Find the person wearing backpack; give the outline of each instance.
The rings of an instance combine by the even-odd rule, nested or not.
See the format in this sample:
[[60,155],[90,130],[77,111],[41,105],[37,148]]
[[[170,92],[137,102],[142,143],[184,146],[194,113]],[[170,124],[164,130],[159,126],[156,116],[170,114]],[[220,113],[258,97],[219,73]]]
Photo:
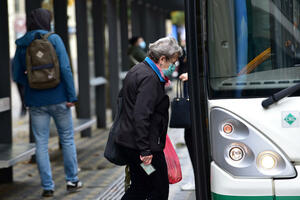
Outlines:
[[43,191],[42,196],[47,197],[53,196],[54,190],[54,183],[52,177],[51,169],[48,150],[48,143],[50,124],[50,118],[53,118],[57,128],[63,153],[66,184],[67,190],[71,192],[76,191],[83,186],[78,177],[78,172],[77,155],[74,140],[74,131],[70,106],[71,108],[77,100],[74,83],[69,61],[68,55],[62,40],[57,34],[48,34],[50,30],[50,24],[52,17],[51,12],[45,9],[39,8],[32,11],[27,22],[27,33],[21,38],[16,41],[17,49],[14,57],[13,78],[15,82],[22,84],[25,88],[25,103],[29,110],[31,121],[31,127],[34,135],[36,146],[36,159],[40,175]]

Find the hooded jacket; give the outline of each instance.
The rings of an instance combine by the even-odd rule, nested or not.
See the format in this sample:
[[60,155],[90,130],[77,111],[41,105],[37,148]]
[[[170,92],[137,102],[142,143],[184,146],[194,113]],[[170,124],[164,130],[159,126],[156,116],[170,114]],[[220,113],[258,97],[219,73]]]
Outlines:
[[74,87],[74,83],[69,61],[68,55],[62,40],[57,34],[53,34],[48,37],[48,39],[52,44],[55,49],[59,61],[60,67],[60,71],[61,81],[57,87],[49,89],[42,90],[38,90],[30,88],[28,83],[27,76],[25,73],[26,69],[26,50],[29,45],[34,39],[37,34],[45,34],[49,32],[46,30],[35,30],[27,32],[22,38],[16,40],[17,47],[13,62],[13,78],[15,82],[22,84],[25,88],[25,102],[26,106],[32,107],[36,107],[49,105],[56,104],[64,102],[73,102],[77,101],[76,95]]

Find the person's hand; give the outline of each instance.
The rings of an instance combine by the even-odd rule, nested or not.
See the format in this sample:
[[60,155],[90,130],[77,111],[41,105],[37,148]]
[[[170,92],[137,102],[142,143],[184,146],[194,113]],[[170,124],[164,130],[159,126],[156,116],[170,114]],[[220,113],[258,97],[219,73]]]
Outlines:
[[145,156],[141,156],[140,154],[140,158],[142,162],[146,165],[147,165],[151,164],[153,156],[154,155]]
[[76,106],[75,105],[75,103],[71,102],[67,102],[66,105],[68,107]]
[[187,81],[188,79],[188,73],[184,73],[180,75],[179,78],[179,79],[183,81]]

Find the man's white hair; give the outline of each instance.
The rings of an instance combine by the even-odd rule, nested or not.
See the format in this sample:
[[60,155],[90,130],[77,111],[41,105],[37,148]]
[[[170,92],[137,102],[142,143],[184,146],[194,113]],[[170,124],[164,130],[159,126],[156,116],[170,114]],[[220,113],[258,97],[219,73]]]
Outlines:
[[178,44],[175,38],[169,36],[160,39],[155,42],[150,44],[149,47],[148,56],[156,62],[158,62],[158,61],[161,56],[166,56],[167,59],[169,59],[175,56],[176,55],[181,56],[182,54],[182,49]]

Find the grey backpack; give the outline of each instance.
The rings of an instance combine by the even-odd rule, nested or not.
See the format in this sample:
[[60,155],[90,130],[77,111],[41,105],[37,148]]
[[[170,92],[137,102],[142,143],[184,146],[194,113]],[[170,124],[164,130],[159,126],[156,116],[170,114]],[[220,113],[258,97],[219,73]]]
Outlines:
[[26,61],[27,75],[30,88],[37,89],[47,89],[56,87],[60,82],[60,68],[58,58],[55,50],[48,38],[52,33],[48,33],[44,35],[40,35],[40,38],[35,38],[27,48],[26,53]]

